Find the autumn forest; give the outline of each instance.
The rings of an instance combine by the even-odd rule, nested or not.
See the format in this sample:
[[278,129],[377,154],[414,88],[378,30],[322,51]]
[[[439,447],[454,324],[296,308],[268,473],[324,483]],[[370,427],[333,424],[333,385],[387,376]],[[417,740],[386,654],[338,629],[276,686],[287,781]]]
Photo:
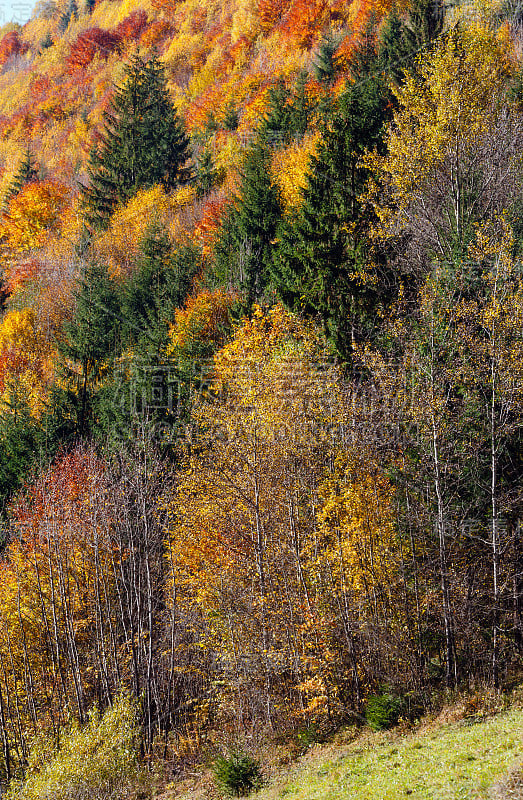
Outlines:
[[523,637],[523,19],[520,6],[507,0],[351,0],[41,0],[28,24],[6,24],[0,33],[0,781],[18,788],[24,798],[90,798],[85,775],[68,784],[49,772],[49,752],[69,763],[82,736],[91,741],[90,766],[113,799],[138,776],[139,764],[166,764],[170,776],[223,735],[231,742],[324,729],[361,718],[369,698],[385,691],[399,700],[404,718],[417,718],[445,692],[483,687],[500,690],[522,677]]

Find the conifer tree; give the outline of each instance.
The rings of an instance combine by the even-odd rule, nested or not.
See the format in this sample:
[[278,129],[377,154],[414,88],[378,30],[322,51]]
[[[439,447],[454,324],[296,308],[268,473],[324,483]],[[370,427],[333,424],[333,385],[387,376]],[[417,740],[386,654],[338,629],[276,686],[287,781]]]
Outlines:
[[77,294],[75,311],[72,320],[64,325],[65,339],[58,345],[62,355],[66,359],[65,363],[70,366],[64,382],[71,386],[72,396],[76,396],[76,433],[81,437],[88,431],[92,409],[92,399],[96,382],[100,379],[105,361],[111,361],[119,348],[118,340],[121,323],[120,306],[116,290],[105,269],[101,265],[93,264],[87,267]]
[[339,45],[339,39],[330,32],[321,41],[313,66],[313,71],[316,78],[320,81],[327,83],[331,83],[335,77],[336,69],[334,56]]
[[388,114],[388,93],[382,77],[370,69],[367,79],[349,85],[332,116],[324,124],[322,140],[317,156],[312,159],[311,173],[302,206],[293,219],[287,220],[280,226],[278,252],[274,261],[273,282],[281,298],[293,308],[321,318],[329,335],[342,355],[349,358],[354,338],[368,325],[385,289],[375,272],[378,263],[371,264],[368,230],[372,217],[369,207],[359,199],[369,173],[359,163],[364,149],[383,146],[384,125]]
[[246,306],[250,309],[253,303],[261,297],[268,284],[272,268],[275,235],[278,223],[281,217],[281,205],[278,191],[271,180],[269,166],[270,151],[266,143],[261,138],[246,154],[241,173],[242,180],[240,192],[223,221],[215,252],[216,268],[221,281],[226,283],[232,281],[241,287],[245,295]]
[[156,56],[147,61],[136,54],[125,71],[125,80],[122,86],[116,88],[110,110],[104,114],[104,128],[92,151],[88,165],[89,185],[83,191],[87,223],[93,227],[105,227],[118,202],[125,202],[139,190],[160,183],[168,190],[188,181],[191,174],[187,164],[189,157],[189,141],[177,116],[167,91],[164,67]]
[[29,147],[27,147],[18,168],[6,193],[5,204],[7,205],[10,199],[19,193],[24,186],[30,182],[38,180],[38,170],[35,158]]
[[215,167],[211,152],[207,147],[201,153],[197,160],[196,183],[196,192],[198,199],[205,197],[217,183],[219,178],[219,174]]

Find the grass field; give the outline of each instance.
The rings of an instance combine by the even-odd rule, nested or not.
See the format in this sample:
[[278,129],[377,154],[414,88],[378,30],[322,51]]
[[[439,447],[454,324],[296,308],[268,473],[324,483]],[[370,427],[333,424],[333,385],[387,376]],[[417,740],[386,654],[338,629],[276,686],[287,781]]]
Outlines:
[[[365,734],[350,745],[338,747],[331,745],[316,751],[291,768],[291,774],[280,778],[257,794],[256,800],[398,800],[458,800],[488,798],[523,798],[516,775],[517,765],[523,761],[523,710],[515,708],[484,720],[466,719],[456,723],[439,726],[401,736],[396,733]],[[512,770],[512,780],[506,780]]]

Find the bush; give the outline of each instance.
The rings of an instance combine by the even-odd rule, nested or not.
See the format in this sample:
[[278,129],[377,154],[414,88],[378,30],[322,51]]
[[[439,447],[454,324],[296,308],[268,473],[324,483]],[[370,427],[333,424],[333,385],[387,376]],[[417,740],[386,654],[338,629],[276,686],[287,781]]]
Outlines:
[[262,780],[259,763],[250,757],[237,752],[231,752],[227,758],[221,755],[215,760],[213,770],[218,787],[222,789],[225,793],[238,797],[249,794],[253,790],[261,788]]
[[137,726],[138,704],[134,699],[122,696],[101,717],[96,709],[90,712],[88,721],[84,727],[74,723],[61,732],[60,746],[56,747],[52,741],[41,738],[32,743],[26,777],[22,784],[11,786],[5,800],[110,800],[128,798],[140,783],[142,777],[137,754],[138,734],[139,730]]
[[382,690],[379,694],[368,697],[365,713],[366,721],[372,729],[377,731],[392,728],[398,721],[402,707],[402,700],[387,690]]

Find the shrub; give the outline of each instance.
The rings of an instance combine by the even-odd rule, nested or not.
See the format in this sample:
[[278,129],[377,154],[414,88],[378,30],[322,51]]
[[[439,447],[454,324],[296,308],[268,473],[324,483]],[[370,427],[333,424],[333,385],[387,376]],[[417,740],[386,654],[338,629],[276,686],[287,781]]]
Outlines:
[[246,795],[252,791],[261,788],[262,780],[259,763],[249,756],[236,752],[231,752],[228,757],[221,755],[215,760],[213,770],[218,787],[227,794],[238,797]]
[[365,715],[367,722],[372,729],[377,731],[392,728],[398,721],[402,707],[402,700],[389,691],[384,689],[378,694],[369,697],[366,706]]
[[74,723],[61,732],[60,747],[55,747],[52,742],[43,738],[34,741],[31,747],[26,779],[21,785],[12,785],[6,796],[7,800],[98,800],[127,798],[140,781],[141,777],[137,754],[138,733],[137,720],[138,709],[136,700],[122,696],[101,717],[95,708],[90,712],[87,724],[83,728]]

